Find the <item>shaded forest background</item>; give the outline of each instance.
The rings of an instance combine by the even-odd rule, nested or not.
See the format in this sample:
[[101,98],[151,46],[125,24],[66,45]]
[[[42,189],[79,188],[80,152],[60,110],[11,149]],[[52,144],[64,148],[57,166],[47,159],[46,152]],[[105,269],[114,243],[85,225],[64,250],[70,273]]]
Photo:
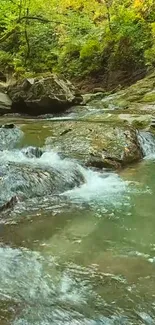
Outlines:
[[119,80],[136,76],[137,79],[150,68],[155,66],[155,0],[43,0],[0,0],[0,69],[1,75],[8,77],[13,74],[19,76],[55,72],[60,73],[71,79],[85,80],[90,78],[100,80],[104,78],[106,83],[110,77],[112,80],[117,79],[119,85]]

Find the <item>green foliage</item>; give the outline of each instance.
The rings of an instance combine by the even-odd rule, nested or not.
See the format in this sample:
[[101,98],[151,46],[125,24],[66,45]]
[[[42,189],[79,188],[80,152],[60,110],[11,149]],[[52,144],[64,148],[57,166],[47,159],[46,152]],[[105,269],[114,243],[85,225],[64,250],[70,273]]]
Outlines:
[[101,50],[100,48],[100,44],[97,39],[93,40],[93,39],[91,40],[87,40],[83,46],[80,52],[80,59],[85,60],[89,59],[90,58],[95,58],[93,57],[97,55],[98,52],[99,54]]
[[110,61],[111,68],[118,67],[119,69],[121,65],[127,70],[131,70],[131,69],[135,70],[144,66],[145,64],[145,58],[144,54],[146,49],[150,47],[152,37],[151,32],[149,26],[145,25],[145,24],[142,20],[137,21],[134,16],[132,17],[129,15],[124,14],[124,19],[125,20],[121,19],[121,26],[120,21],[116,16],[114,21],[115,29],[114,47],[113,52],[111,56],[111,63]]
[[155,13],[154,1],[150,0],[111,0],[107,1],[103,0],[43,0],[0,0],[0,71],[4,72],[7,68],[19,74],[26,73],[43,73],[49,71],[56,71],[63,73],[67,76],[84,76],[100,71],[102,72],[120,69],[127,71],[135,70],[150,65],[155,65]]
[[11,54],[6,52],[2,50],[0,52],[0,57],[1,71],[4,72],[10,67],[13,66],[13,59]]
[[145,52],[145,56],[146,62],[150,67],[151,65],[155,66],[155,23],[151,23],[153,24],[150,24],[150,26],[152,33],[152,42],[151,46],[146,48]]

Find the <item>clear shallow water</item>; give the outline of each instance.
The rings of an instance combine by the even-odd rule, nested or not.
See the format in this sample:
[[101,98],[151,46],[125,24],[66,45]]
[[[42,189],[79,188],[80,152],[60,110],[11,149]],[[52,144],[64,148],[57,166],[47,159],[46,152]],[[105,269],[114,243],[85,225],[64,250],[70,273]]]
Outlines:
[[[106,172],[100,173],[79,167],[86,178],[86,183],[77,188],[63,192],[59,195],[48,195],[37,198],[28,199],[24,202],[19,202],[11,214],[1,216],[0,231],[0,324],[25,325],[62,325],[110,325],[155,324],[155,219],[154,215],[155,207],[154,154],[139,164],[122,171],[120,175]],[[67,160],[63,161],[55,152],[47,152],[38,159],[25,157],[19,149],[2,152],[0,159],[1,164],[10,162],[43,167],[48,166],[64,169],[64,173],[77,162]],[[34,124],[30,121],[26,126],[23,121],[23,129],[27,134],[18,147],[33,145],[43,146],[47,137],[51,134],[52,125],[42,122]]]

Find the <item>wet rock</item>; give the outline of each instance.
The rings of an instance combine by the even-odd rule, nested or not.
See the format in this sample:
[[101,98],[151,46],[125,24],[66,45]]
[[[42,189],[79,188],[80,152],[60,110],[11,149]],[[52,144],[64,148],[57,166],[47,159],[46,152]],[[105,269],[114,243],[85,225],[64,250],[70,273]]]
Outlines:
[[18,200],[17,196],[12,196],[14,197],[10,197],[12,198],[10,199],[5,203],[0,206],[0,212],[4,212],[10,209],[13,209],[15,205],[18,201]]
[[112,124],[97,123],[82,121],[74,122],[68,122],[67,126],[70,130],[70,132],[66,133],[62,131],[65,129],[64,123],[54,124],[53,122],[53,133],[51,138],[48,138],[46,144],[52,145],[57,150],[61,152],[67,156],[78,159],[84,163],[85,165],[100,168],[108,167],[113,168],[119,168],[141,159],[143,154],[138,141],[137,132],[134,128],[122,125],[122,124],[115,126]]
[[118,119],[123,120],[121,121],[126,122],[130,125],[136,128],[137,129],[147,129],[151,126],[151,122],[152,120],[151,115],[147,114],[143,115],[141,114],[137,115],[139,114],[118,114]]
[[151,127],[155,128],[155,119],[152,119],[151,122]]
[[22,151],[28,158],[32,158],[37,157],[35,158],[40,158],[44,152],[41,148],[35,147],[30,147],[22,149]]
[[0,92],[0,114],[7,114],[11,112],[11,110],[12,102],[10,98],[6,93]]
[[147,93],[142,97],[141,102],[143,102],[155,104],[155,91],[154,90],[152,91]]
[[139,112],[142,109],[148,111],[148,107],[146,107],[146,104],[152,105],[152,107],[150,106],[149,110],[152,108],[155,103],[155,92],[154,88],[155,82],[155,74],[153,73],[133,84],[125,89],[119,90],[114,93],[112,93],[108,95],[106,93],[90,94],[83,95],[84,101],[85,103],[90,105],[94,107],[98,107],[107,109],[112,110],[112,109],[123,110],[130,110],[128,109],[134,110],[138,108]]
[[20,164],[8,162],[8,163],[2,166],[0,172],[1,172],[0,191],[0,198],[4,204],[4,208],[8,203],[8,197],[20,197],[21,200],[28,198],[39,197],[49,195],[53,193],[54,195],[71,189],[77,186],[79,186],[85,182],[84,176],[81,171],[78,165],[70,165],[70,168],[64,168],[62,163],[61,168],[47,167],[40,167],[36,165],[36,167],[32,165]]
[[107,94],[106,92],[98,92],[94,93],[91,93],[85,94],[81,97],[83,97],[83,104],[86,104],[95,100],[100,100],[104,98]]
[[26,79],[16,84],[12,85],[8,87],[8,94],[13,102],[12,107],[12,111],[15,112],[26,113],[30,115],[50,114],[63,112],[70,107],[79,103],[83,101],[81,96],[70,82],[59,77],[56,75],[52,74],[48,77],[44,78],[36,78]]
[[1,127],[7,129],[12,129],[16,127],[14,124],[7,124],[0,126]]
[[4,82],[5,84],[6,80],[7,82],[5,74],[1,71],[0,72],[0,82]]

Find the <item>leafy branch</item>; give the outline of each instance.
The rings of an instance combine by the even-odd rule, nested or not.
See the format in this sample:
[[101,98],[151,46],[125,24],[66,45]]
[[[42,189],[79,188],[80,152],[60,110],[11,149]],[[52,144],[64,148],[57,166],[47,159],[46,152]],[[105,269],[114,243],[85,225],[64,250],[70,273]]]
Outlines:
[[24,20],[35,20],[39,21],[43,23],[55,23],[59,24],[68,25],[67,23],[61,21],[55,20],[48,20],[48,19],[36,16],[30,16],[26,17],[28,16],[24,16],[17,20],[17,23],[19,23]]

